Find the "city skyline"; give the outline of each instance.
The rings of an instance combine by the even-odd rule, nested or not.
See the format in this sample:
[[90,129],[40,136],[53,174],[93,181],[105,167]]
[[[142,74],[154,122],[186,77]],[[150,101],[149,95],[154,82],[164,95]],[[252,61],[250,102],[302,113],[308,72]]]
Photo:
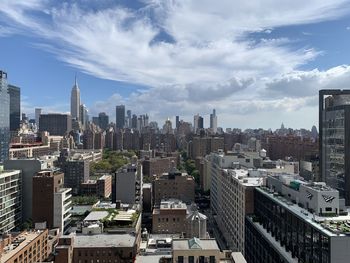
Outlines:
[[22,87],[22,108],[25,113],[34,115],[34,108],[42,108],[48,112],[69,112],[69,95],[77,71],[82,100],[89,108],[91,116],[97,116],[99,112],[106,112],[114,120],[115,105],[122,105],[138,114],[148,113],[152,119],[162,123],[170,116],[174,124],[176,114],[186,121],[191,121],[196,113],[200,113],[208,124],[209,113],[215,108],[218,116],[218,127],[259,128],[279,128],[282,122],[288,127],[309,129],[318,123],[317,90],[327,88],[345,88],[350,77],[349,56],[347,49],[349,42],[349,2],[340,0],[327,3],[317,0],[306,3],[300,1],[281,5],[277,2],[271,1],[262,8],[257,4],[248,4],[225,1],[215,6],[206,0],[199,8],[190,1],[175,4],[170,1],[120,1],[116,3],[111,1],[59,3],[51,1],[32,0],[28,1],[3,1],[0,22],[0,47],[3,51],[1,68],[8,73],[9,83]]

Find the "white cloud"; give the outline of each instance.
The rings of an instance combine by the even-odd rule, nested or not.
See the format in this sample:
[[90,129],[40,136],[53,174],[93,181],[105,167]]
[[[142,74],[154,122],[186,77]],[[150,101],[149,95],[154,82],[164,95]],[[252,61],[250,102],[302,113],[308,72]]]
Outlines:
[[[58,59],[89,74],[102,78],[144,85],[149,88],[141,92],[134,92],[126,99],[115,93],[108,101],[97,101],[90,112],[106,111],[114,115],[114,106],[123,101],[137,112],[149,112],[159,119],[179,113],[185,116],[190,116],[197,112],[208,112],[213,108],[217,108],[224,114],[249,114],[273,111],[291,112],[315,101],[314,97],[318,88],[344,85],[348,79],[348,67],[338,67],[325,71],[301,71],[297,69],[319,55],[320,51],[309,48],[296,49],[292,47],[293,40],[285,38],[267,38],[273,29],[282,26],[319,22],[340,17],[349,12],[348,1],[343,0],[323,1],[325,0],[293,1],[265,0],[263,5],[259,0],[242,1],[224,0],[216,2],[209,0],[196,1],[192,0],[175,1],[171,0],[144,0],[147,6],[138,10],[122,7],[109,1],[100,8],[98,2],[94,1],[94,8],[89,8],[85,1],[21,0],[3,0],[0,12],[0,24],[5,28],[10,26],[19,32],[36,36],[41,48],[56,55]],[[265,38],[254,42],[248,37],[250,32],[265,32]],[[170,39],[164,37],[162,41],[157,41],[157,36],[167,33]]]

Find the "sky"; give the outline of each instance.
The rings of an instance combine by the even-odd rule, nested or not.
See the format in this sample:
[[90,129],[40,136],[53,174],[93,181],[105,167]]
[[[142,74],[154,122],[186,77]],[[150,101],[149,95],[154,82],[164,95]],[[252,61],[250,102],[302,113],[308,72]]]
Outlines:
[[81,93],[81,99],[88,107],[90,116],[95,116],[100,112],[106,112],[114,121],[116,105],[124,104],[135,114],[149,114],[151,119],[162,125],[168,116],[175,122],[175,114],[187,121],[193,121],[193,116],[198,113],[205,117],[204,125],[209,126],[209,115],[214,107],[218,116],[218,126],[226,128],[279,128],[282,122],[286,127],[311,129],[318,122],[318,90],[327,88],[348,89],[350,81],[350,0],[292,0],[248,0],[199,0],[61,0],[0,0],[0,69],[8,72],[8,82],[22,88],[22,111],[33,117],[35,107],[41,107],[46,112],[69,112],[70,94],[76,73]]

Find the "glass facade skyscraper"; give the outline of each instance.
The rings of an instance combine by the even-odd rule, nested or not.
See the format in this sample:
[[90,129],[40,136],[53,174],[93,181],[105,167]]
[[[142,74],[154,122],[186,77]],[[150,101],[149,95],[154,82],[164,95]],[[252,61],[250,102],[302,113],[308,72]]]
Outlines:
[[15,131],[19,129],[20,127],[20,88],[12,85],[8,85],[8,90],[10,97],[10,129],[11,131]]
[[0,71],[0,162],[2,162],[7,159],[8,159],[9,153],[10,128],[10,96],[8,91],[7,78],[7,73]]
[[325,182],[332,187],[338,190],[341,197],[345,198],[347,205],[350,205],[350,90],[321,90],[319,93],[319,121],[320,143],[320,168],[321,180]]

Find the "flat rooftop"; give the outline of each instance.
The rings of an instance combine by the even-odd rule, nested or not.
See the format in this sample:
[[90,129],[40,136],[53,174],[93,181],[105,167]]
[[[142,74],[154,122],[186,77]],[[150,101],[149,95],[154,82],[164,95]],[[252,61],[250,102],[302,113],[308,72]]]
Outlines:
[[[194,238],[196,239],[173,239],[173,250],[188,250],[192,249],[211,250],[220,250],[217,243],[215,239],[200,239]],[[193,245],[192,246],[192,241],[193,241],[197,242]]]
[[222,169],[229,174],[234,178],[239,181],[242,185],[247,186],[261,186],[263,183],[263,176],[259,177],[253,176],[249,176],[249,170],[245,169]]
[[91,211],[88,216],[83,220],[86,221],[99,221],[108,216],[109,214],[109,212],[107,211]]
[[19,235],[14,239],[12,243],[4,248],[4,252],[2,253],[1,262],[6,262],[12,258],[10,257],[12,257],[18,253],[28,245],[35,239],[43,233],[43,231],[37,231],[33,232],[25,232]]
[[75,236],[74,244],[74,248],[89,248],[102,247],[100,248],[109,247],[132,247],[134,246],[136,241],[136,237],[132,235],[128,234],[99,234],[97,235],[79,235]]

